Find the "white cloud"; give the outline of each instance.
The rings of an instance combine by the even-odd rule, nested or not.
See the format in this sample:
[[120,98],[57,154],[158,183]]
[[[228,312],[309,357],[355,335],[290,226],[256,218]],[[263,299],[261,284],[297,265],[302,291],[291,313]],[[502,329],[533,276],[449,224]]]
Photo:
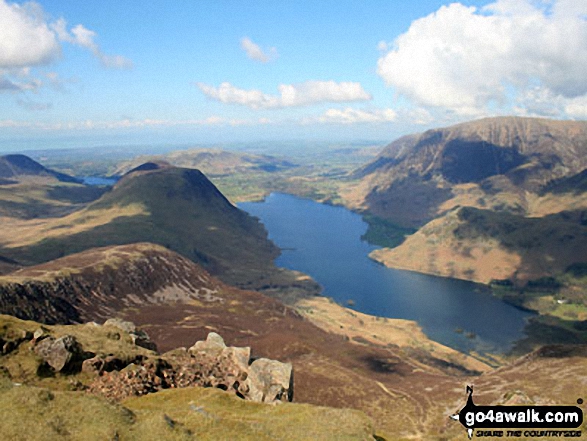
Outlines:
[[[39,3],[29,2],[23,4],[9,3],[5,0],[0,0],[0,92],[11,92],[15,93],[28,91],[37,92],[46,82],[36,77],[31,69],[54,61],[61,56],[61,43],[64,42],[82,47],[92,52],[95,57],[99,59],[103,66],[111,68],[127,68],[132,66],[132,62],[126,58],[119,55],[112,56],[104,54],[95,42],[96,33],[79,24],[68,31],[66,20],[62,18],[50,23]],[[21,106],[34,109],[48,108],[51,104],[33,104],[23,100],[16,102]],[[54,74],[45,74],[45,79],[49,79],[48,84],[56,88],[62,88],[62,84]]]
[[348,107],[344,109],[338,109],[332,108],[327,110],[323,115],[318,118],[318,121],[324,123],[346,124],[367,123],[377,123],[392,122],[397,119],[397,113],[391,109],[385,109],[363,110]]
[[227,82],[221,83],[219,87],[210,86],[203,83],[196,84],[204,94],[210,98],[224,103],[244,105],[255,109],[264,108],[278,108],[303,106],[326,102],[341,102],[366,101],[372,98],[358,82],[345,82],[337,83],[333,81],[307,81],[303,83],[288,85],[278,85],[279,95],[269,95],[257,90],[248,90],[240,89]]
[[587,119],[587,96],[583,96],[570,100],[565,105],[564,109],[567,114],[572,118],[581,119]]
[[60,53],[60,48],[55,34],[51,31],[40,10],[34,3],[26,3],[22,5],[8,3],[4,0],[0,0],[0,68],[8,69],[45,64],[55,59]]
[[246,55],[251,59],[264,63],[271,61],[277,58],[278,56],[276,48],[272,47],[267,50],[268,51],[263,51],[260,46],[255,43],[248,37],[243,37],[240,41],[241,48],[245,51]]
[[133,65],[132,61],[127,58],[120,55],[105,55],[95,41],[96,33],[80,24],[77,25],[68,32],[66,20],[61,18],[51,25],[60,40],[72,44],[88,49],[101,63],[104,67],[111,68],[131,68]]
[[[61,122],[48,123],[28,121],[0,120],[0,128],[13,128],[18,129],[26,128],[34,130],[52,131],[67,130],[99,130],[156,127],[198,126],[238,125],[249,124],[253,124],[255,121],[230,120],[217,116],[211,116],[203,119],[175,120],[157,119],[150,118],[140,119],[136,119],[124,117],[118,120],[110,121],[98,121],[88,120]],[[30,110],[40,110],[42,109],[36,108]],[[27,105],[24,101],[22,104]]]
[[[476,115],[497,109],[508,109],[522,105],[545,114],[564,112],[565,102],[587,94],[585,75],[587,71],[587,1],[557,0],[545,2],[532,2],[528,0],[499,0],[480,9],[455,3],[442,7],[434,13],[413,22],[407,32],[396,38],[393,49],[378,60],[378,73],[388,85],[420,105],[444,108],[462,115]],[[559,98],[557,106],[548,106],[545,96]]]
[[16,72],[11,75],[7,72],[0,70],[0,92],[22,92],[27,91],[36,92],[39,88],[43,86],[43,81],[33,78],[28,77],[28,74],[24,75],[21,73]]

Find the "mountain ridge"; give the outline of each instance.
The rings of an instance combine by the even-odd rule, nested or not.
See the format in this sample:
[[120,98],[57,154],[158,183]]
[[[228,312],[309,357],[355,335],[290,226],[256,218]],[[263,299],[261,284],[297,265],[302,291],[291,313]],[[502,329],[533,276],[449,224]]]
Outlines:
[[355,171],[354,176],[361,180],[356,189],[347,189],[343,194],[348,205],[355,209],[365,210],[406,227],[418,227],[458,205],[468,205],[500,211],[524,211],[526,192],[536,194],[551,181],[580,173],[587,167],[587,121],[562,121],[533,118],[511,117],[497,117],[474,121],[402,137],[385,147],[376,159]]

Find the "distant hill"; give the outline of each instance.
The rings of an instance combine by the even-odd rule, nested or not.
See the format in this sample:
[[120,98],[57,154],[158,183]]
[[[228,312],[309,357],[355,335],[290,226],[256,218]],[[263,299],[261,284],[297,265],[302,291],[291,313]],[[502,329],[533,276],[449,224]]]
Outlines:
[[27,156],[20,154],[12,154],[10,155],[0,156],[0,180],[6,183],[17,181],[21,178],[27,176],[47,177],[56,179],[61,182],[76,183],[81,183],[82,181],[71,176],[48,169]]
[[494,210],[525,214],[530,203],[527,193],[536,194],[549,182],[582,172],[587,166],[587,122],[565,121],[515,117],[500,117],[484,119],[403,137],[389,144],[375,160],[356,171],[354,176],[361,179],[360,185],[346,194],[349,204],[405,226],[420,226],[457,205],[465,205]]
[[79,179],[47,168],[23,154],[0,156],[0,216],[23,219],[45,218],[65,215],[79,209],[84,205],[98,198],[104,193],[105,189],[100,187],[83,185]]
[[74,253],[97,247],[145,242],[156,243],[179,253],[229,282],[247,286],[254,281],[256,288],[267,284],[263,280],[278,271],[272,262],[280,251],[267,237],[267,232],[259,221],[232,205],[200,171],[157,164],[140,168],[121,179],[116,186],[85,208],[63,217],[34,221],[6,220],[13,233],[6,230],[0,233],[0,255],[25,265],[36,264]]
[[198,169],[208,176],[223,176],[237,173],[260,172],[274,172],[296,167],[294,163],[287,160],[267,155],[261,155],[228,151],[216,149],[191,149],[168,153],[162,155],[140,156],[131,160],[121,162],[112,175],[121,176],[145,162],[156,162],[164,161],[178,167]]

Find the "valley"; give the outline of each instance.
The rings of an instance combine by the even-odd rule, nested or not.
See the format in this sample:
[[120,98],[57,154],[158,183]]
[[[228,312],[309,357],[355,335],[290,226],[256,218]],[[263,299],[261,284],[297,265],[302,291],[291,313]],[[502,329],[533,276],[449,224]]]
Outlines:
[[[148,360],[162,360],[217,331],[229,345],[251,348],[252,355],[292,363],[294,374],[294,404],[287,403],[301,427],[316,431],[312,419],[332,412],[333,421],[348,421],[337,439],[462,439],[462,428],[447,418],[464,404],[465,385],[475,383],[477,401],[492,404],[520,403],[573,404],[577,380],[586,367],[587,321],[587,194],[586,179],[587,127],[586,123],[510,117],[486,119],[406,136],[380,150],[370,145],[326,148],[293,156],[203,148],[111,158],[43,154],[43,165],[21,154],[0,158],[0,312],[2,351],[0,358],[0,400],[25,400],[10,424],[19,424],[34,398],[52,395],[56,406],[69,399],[85,401],[94,378],[83,372],[60,373],[49,370],[20,337],[44,326],[58,338],[66,329],[94,353],[109,343],[107,334],[96,333],[97,342],[84,340],[88,322],[102,323],[113,316],[130,321],[147,333],[159,352],[140,353]],[[224,435],[274,433],[267,425],[273,416],[244,417],[258,411],[247,401],[227,401],[215,392],[169,389],[121,402],[137,419],[126,420],[106,401],[91,397],[119,430],[132,439],[151,425],[166,437],[168,428],[186,427],[176,439],[198,430],[180,409],[197,400],[215,414],[232,421]],[[344,245],[326,246],[323,241],[329,234],[352,239],[366,262],[349,261]],[[297,199],[276,209],[282,220],[273,223],[254,207],[269,206],[275,198]],[[115,185],[84,185],[78,177],[115,178]],[[402,281],[376,288],[378,274],[393,273]],[[165,402],[170,410],[164,416],[156,410]],[[301,429],[286,439],[305,439]],[[314,218],[309,203],[325,214]],[[110,350],[136,353],[140,348]],[[321,270],[333,272],[323,280]]]

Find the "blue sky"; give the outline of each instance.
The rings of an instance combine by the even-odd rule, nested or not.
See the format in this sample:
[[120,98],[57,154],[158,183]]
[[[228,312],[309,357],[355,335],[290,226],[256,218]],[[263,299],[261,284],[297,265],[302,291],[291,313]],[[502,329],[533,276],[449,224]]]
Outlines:
[[389,141],[403,134],[487,116],[502,115],[538,116],[562,119],[587,119],[587,3],[574,0],[517,0],[444,2],[440,1],[221,1],[117,1],[83,2],[71,0],[24,2],[0,0],[0,149],[158,143],[205,143],[291,139],[348,142],[367,139]]

